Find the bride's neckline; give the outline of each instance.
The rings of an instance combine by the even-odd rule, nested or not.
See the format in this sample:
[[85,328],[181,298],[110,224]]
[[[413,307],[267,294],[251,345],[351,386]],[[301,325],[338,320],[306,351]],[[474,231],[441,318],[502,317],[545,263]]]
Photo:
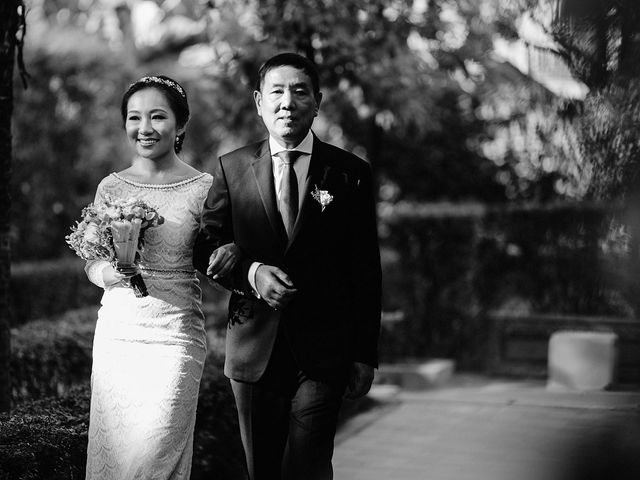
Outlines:
[[194,176],[190,177],[184,179],[169,183],[145,183],[136,181],[125,177],[114,171],[110,174],[122,181],[131,185],[142,187],[151,188],[160,188],[175,187],[183,185],[194,181],[206,175],[206,173],[202,172]]

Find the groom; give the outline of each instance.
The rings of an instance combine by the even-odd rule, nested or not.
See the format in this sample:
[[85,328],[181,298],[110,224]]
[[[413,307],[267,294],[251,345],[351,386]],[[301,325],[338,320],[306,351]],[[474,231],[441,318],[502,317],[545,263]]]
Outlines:
[[377,345],[380,323],[381,273],[370,165],[352,154],[318,139],[310,129],[322,99],[315,64],[298,54],[284,53],[267,60],[259,70],[259,81],[253,96],[257,110],[269,134],[268,139],[244,147],[218,158],[213,168],[213,183],[204,207],[201,230],[194,249],[194,264],[198,270],[211,276],[222,269],[227,259],[211,255],[216,247],[232,240],[242,251],[242,259],[229,275],[219,281],[232,289],[226,341],[225,375],[230,378],[237,405],[242,439],[251,480],[323,480],[333,478],[331,461],[338,414],[343,397],[354,399],[368,393],[377,365]]

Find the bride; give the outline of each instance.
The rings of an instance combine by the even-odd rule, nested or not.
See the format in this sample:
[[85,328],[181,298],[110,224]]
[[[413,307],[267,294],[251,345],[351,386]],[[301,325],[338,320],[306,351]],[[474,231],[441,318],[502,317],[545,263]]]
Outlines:
[[[206,354],[206,336],[201,305],[201,291],[192,264],[192,248],[198,229],[203,204],[213,178],[184,163],[177,155],[181,148],[189,115],[189,108],[185,91],[177,82],[166,76],[143,77],[131,85],[123,96],[121,111],[127,137],[135,151],[132,166],[118,173],[112,173],[100,182],[95,197],[96,204],[109,195],[113,198],[139,198],[156,208],[166,221],[161,225],[147,230],[138,268],[150,294],[139,299],[127,283],[131,272],[119,273],[107,261],[87,261],[86,270],[89,280],[104,289],[94,338],[91,386],[91,402],[86,480],[127,480],[140,479],[187,480],[190,476],[195,418],[199,387]],[[227,244],[217,250],[218,265],[224,265],[217,275],[224,275],[234,266],[240,253],[235,245]]]

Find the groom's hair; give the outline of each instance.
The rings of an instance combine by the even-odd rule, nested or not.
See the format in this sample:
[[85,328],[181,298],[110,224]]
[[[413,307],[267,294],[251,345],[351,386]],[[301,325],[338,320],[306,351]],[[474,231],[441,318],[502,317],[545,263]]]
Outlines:
[[312,85],[314,95],[318,95],[320,91],[319,76],[316,65],[309,59],[296,53],[286,52],[274,56],[267,60],[260,68],[258,72],[258,78],[255,90],[260,91],[264,83],[265,76],[269,70],[283,66],[289,66],[301,70],[310,78]]

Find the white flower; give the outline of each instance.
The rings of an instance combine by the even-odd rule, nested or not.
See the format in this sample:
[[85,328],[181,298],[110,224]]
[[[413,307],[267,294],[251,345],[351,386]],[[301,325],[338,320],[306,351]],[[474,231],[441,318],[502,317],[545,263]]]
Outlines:
[[311,192],[312,197],[321,205],[321,212],[333,201],[333,196],[326,190],[319,190],[316,184],[314,191]]
[[83,236],[85,241],[92,243],[96,243],[96,244],[100,242],[100,238],[98,230],[98,226],[94,222],[88,223],[84,231],[84,235]]

